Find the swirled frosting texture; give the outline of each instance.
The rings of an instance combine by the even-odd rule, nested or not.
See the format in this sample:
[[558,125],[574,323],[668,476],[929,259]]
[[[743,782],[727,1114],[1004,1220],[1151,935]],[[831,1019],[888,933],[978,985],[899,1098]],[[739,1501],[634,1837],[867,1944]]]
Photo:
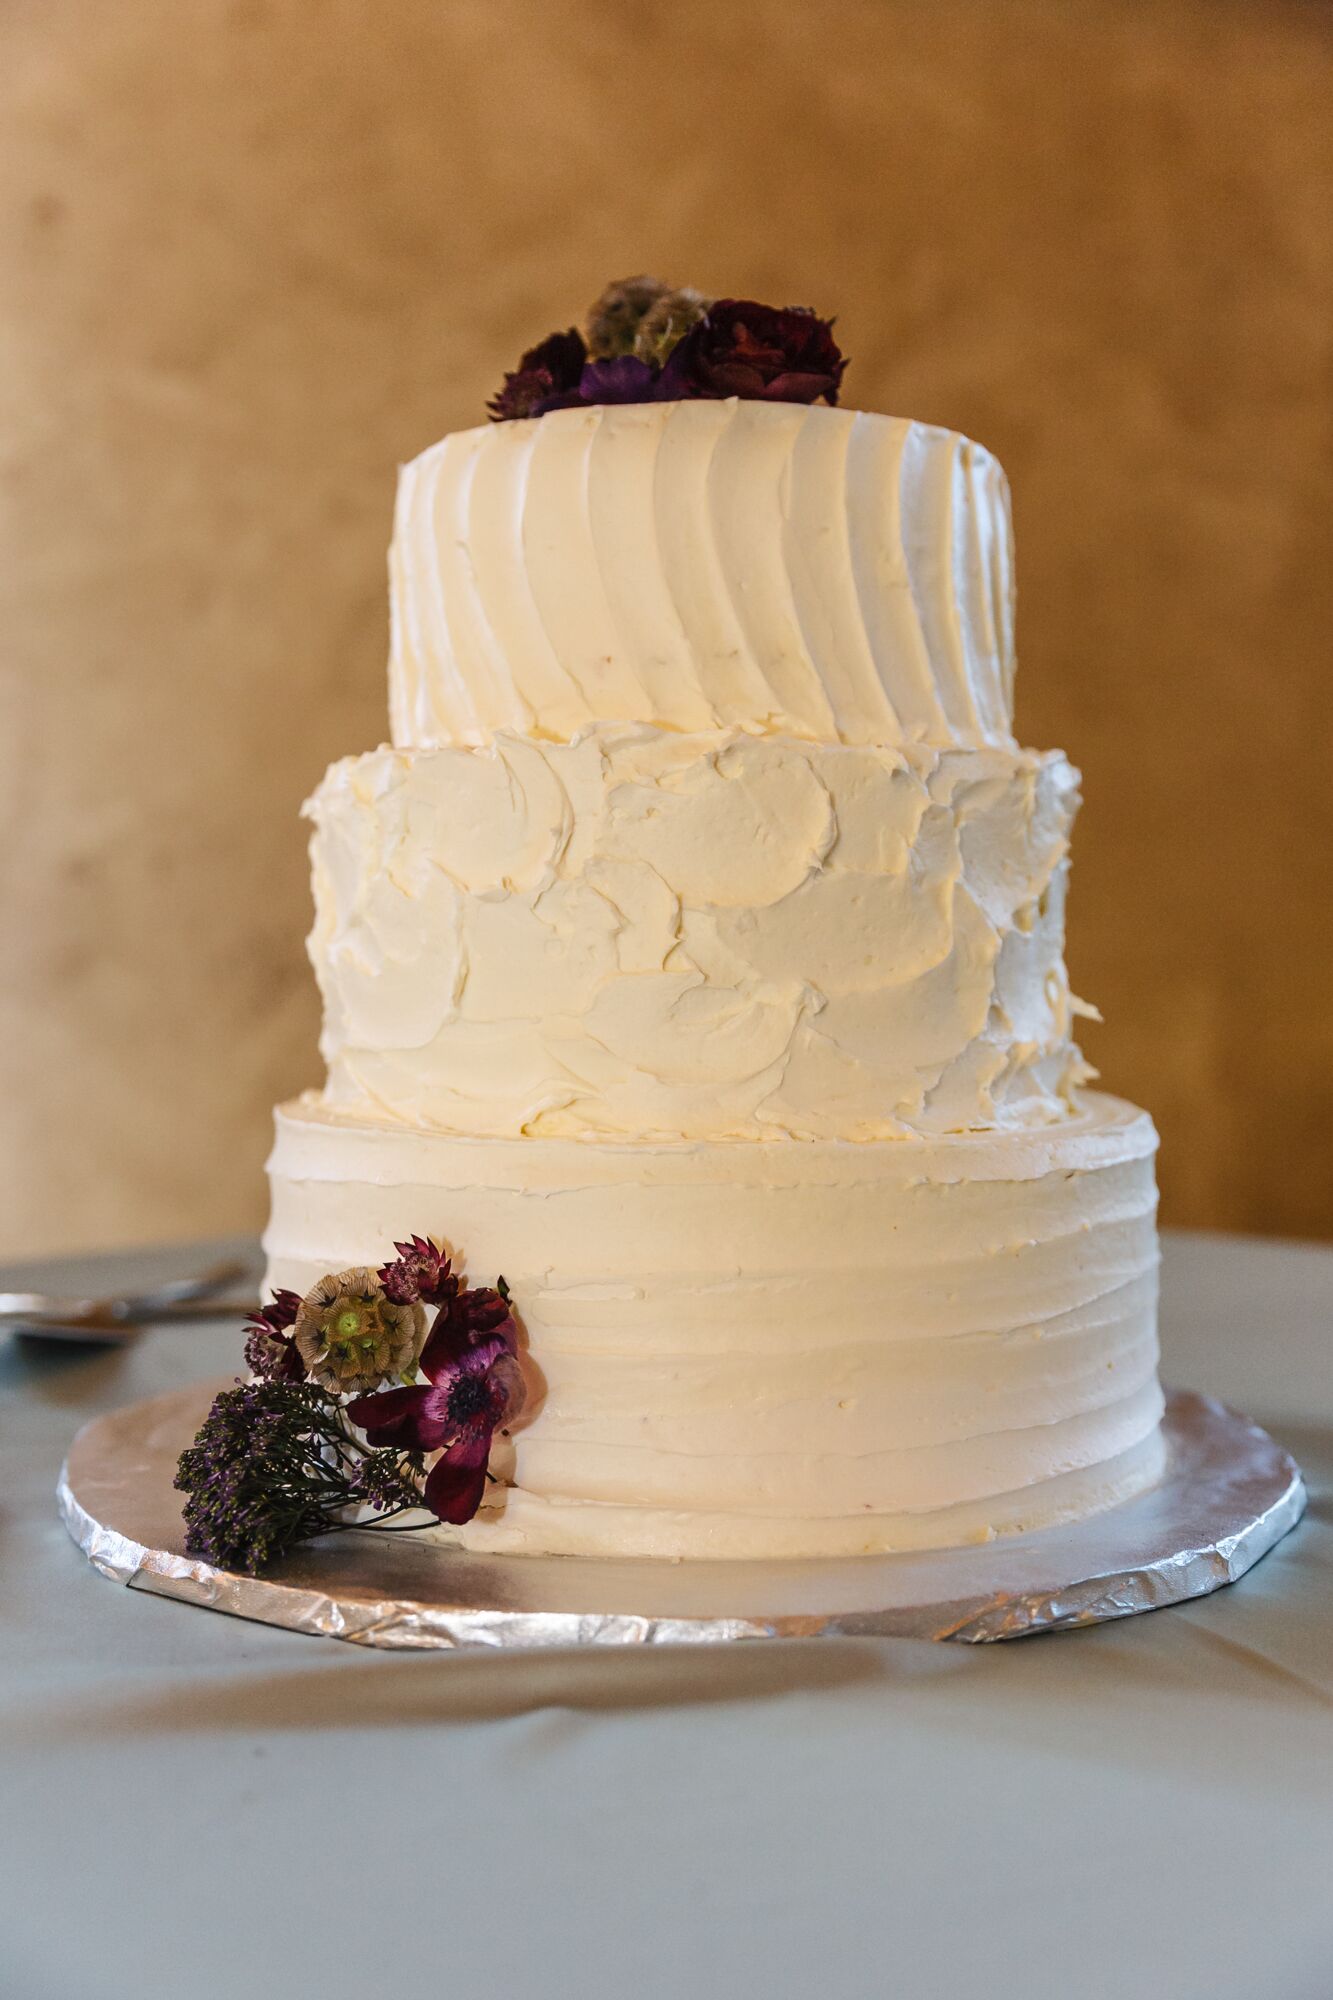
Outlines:
[[879,1138],[1057,1120],[1084,1071],[1070,1040],[1071,1003],[1062,957],[1066,855],[1078,777],[1062,756],[1012,751],[860,747],[616,726],[557,745],[503,732],[486,749],[384,750],[334,765],[310,804],[316,920],[309,947],[324,999],[329,1103],[457,1134],[710,1139]]
[[877,414],[736,401],[583,408],[451,435],[402,469],[391,558],[390,713],[397,746],[480,745],[505,730],[563,742],[600,720],[636,721],[683,733],[722,729],[855,744],[1010,745],[1014,662],[1012,533],[1006,478],[989,452],[954,433]]
[[532,1398],[521,1428],[492,1451],[492,1503],[463,1536],[475,1547],[670,1556],[840,1556],[977,1539],[1078,1516],[1148,1483],[1157,1469],[1155,1134],[1147,1116],[1116,1100],[1082,1092],[1059,1125],[862,1147],[841,1142],[622,1146],[563,1140],[478,1140],[415,1132],[387,1122],[349,1122],[311,1099],[280,1110],[273,1158],[269,1282],[304,1290],[328,1267],[380,1260],[393,1236],[415,1228],[461,1243],[479,1276],[504,1270],[527,1332]]

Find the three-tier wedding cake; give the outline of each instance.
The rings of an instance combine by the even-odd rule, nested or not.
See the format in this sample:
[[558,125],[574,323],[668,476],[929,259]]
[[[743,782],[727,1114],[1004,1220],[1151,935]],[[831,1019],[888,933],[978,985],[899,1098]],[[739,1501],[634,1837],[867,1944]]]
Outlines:
[[487,1501],[453,1539],[494,1550],[695,1557],[837,1556],[965,1542],[1085,1515],[1147,1485],[1159,1470],[1154,1131],[1147,1114],[1085,1087],[1062,951],[1066,868],[1078,776],[1060,753],[1021,750],[1012,735],[1013,567],[1007,483],[987,451],[948,430],[776,396],[619,400],[607,395],[449,436],[402,471],[392,554],[391,746],[334,764],[310,803],[316,917],[310,947],[325,1006],[326,1089],[279,1108],[267,1245],[273,1282],[303,1292],[326,1270],[379,1263],[406,1228],[462,1246],[472,1271],[505,1273],[524,1334],[528,1408],[494,1443]]

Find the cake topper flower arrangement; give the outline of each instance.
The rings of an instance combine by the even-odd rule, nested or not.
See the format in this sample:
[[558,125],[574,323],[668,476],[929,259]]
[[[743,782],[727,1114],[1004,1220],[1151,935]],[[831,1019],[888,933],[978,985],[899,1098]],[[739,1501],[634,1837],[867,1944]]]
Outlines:
[[194,1442],[181,1456],[175,1484],[185,1494],[186,1550],[217,1566],[254,1573],[295,1545],[325,1533],[352,1527],[399,1531],[472,1519],[484,1496],[492,1438],[523,1409],[524,1385],[517,1358],[517,1330],[503,1278],[492,1288],[465,1285],[438,1243],[415,1236],[394,1246],[398,1256],[376,1271],[361,1267],[324,1277],[303,1297],[282,1289],[247,1322],[245,1357],[252,1376],[219,1394]]
[[592,306],[584,328],[553,333],[525,354],[487,406],[493,421],[538,417],[554,410],[583,405],[729,398],[800,403],[836,403],[846,362],[833,337],[833,324],[804,307],[777,308],[744,299],[709,300],[690,288],[673,288],[652,277],[640,276],[613,282]]

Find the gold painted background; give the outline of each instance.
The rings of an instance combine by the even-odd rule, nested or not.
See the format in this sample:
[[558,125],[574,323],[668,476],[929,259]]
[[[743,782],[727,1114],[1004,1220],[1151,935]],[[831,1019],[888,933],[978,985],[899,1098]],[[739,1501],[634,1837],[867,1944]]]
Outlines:
[[396,463],[478,415],[504,364],[628,268],[835,311],[851,364],[847,401],[958,426],[996,449],[1015,486],[1020,565],[1020,735],[1080,763],[1088,800],[1077,831],[1069,956],[1076,984],[1108,1017],[1085,1041],[1107,1081],[1159,1115],[1167,1220],[1287,1233],[1333,1235],[1333,844],[1330,352],[1333,347],[1333,14],[1292,0],[948,0],[802,5],[730,0],[0,0],[0,664],[4,668],[0,1251],[215,1233],[259,1223],[269,1104],[318,1077],[301,800],[332,756],[373,746],[385,733],[385,553]]

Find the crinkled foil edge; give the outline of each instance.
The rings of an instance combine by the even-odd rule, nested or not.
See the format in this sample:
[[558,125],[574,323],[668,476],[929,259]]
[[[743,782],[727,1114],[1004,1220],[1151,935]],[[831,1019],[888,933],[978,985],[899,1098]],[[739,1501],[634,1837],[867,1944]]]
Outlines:
[[[132,1406],[84,1426],[62,1471],[56,1497],[68,1532],[97,1570],[123,1584],[255,1621],[374,1647],[401,1650],[714,1644],[737,1640],[888,1635],[981,1644],[1119,1619],[1204,1595],[1236,1581],[1298,1523],[1307,1498],[1296,1462],[1251,1420],[1210,1399],[1177,1390],[1169,1397],[1166,1420],[1167,1470],[1157,1488],[1079,1524],[975,1548],[800,1565],[774,1566],[773,1613],[726,1615],[691,1608],[700,1570],[709,1571],[707,1597],[716,1597],[719,1571],[736,1576],[738,1601],[763,1602],[765,1564],[615,1564],[618,1597],[640,1595],[644,1609],[595,1609],[605,1565],[593,1558],[451,1557],[437,1550],[413,1568],[411,1593],[394,1594],[387,1555],[371,1536],[337,1538],[337,1553],[294,1557],[258,1578],[224,1572],[168,1546],[150,1546],[130,1531],[135,1508],[150,1499],[156,1524],[175,1517],[178,1499],[166,1500],[178,1452],[207,1408],[211,1386]],[[523,1602],[535,1577],[542,1587]],[[825,1588],[836,1568],[840,1586]]]

